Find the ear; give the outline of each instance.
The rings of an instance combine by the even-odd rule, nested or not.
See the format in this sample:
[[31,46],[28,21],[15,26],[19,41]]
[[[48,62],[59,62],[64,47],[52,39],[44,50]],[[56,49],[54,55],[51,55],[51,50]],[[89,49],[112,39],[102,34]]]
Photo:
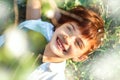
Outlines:
[[79,57],[72,58],[73,61],[80,62],[80,61],[83,62],[88,59],[88,56],[86,55],[81,55],[83,56]]

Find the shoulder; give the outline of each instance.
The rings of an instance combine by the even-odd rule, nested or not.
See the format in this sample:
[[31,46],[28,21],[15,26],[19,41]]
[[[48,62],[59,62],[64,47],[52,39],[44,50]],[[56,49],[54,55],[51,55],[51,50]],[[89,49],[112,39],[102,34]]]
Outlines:
[[65,73],[64,75],[65,63],[67,62],[62,62],[60,63],[44,63],[42,64],[30,75],[29,80],[34,80],[33,78],[35,78],[35,80],[60,80],[65,80]]

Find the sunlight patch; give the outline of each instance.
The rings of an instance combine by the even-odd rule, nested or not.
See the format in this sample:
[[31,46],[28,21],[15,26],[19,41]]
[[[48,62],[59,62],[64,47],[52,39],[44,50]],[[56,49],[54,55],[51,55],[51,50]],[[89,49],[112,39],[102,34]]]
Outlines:
[[5,46],[6,46],[8,50],[10,50],[13,55],[13,56],[18,57],[19,57],[28,51],[28,45],[26,37],[26,34],[22,31],[15,28],[11,28],[7,30],[5,34],[6,38]]
[[94,78],[96,80],[116,80],[120,79],[120,75],[119,77],[120,71],[120,55],[117,53],[111,53],[113,52],[106,54],[102,56],[98,56],[95,60],[97,62],[92,63],[92,67],[91,68],[90,73]]

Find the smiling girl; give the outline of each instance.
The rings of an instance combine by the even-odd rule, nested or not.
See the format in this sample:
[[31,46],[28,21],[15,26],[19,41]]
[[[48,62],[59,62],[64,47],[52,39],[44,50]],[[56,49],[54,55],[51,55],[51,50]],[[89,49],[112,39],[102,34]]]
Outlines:
[[[51,23],[45,22],[40,19],[40,9],[41,7],[40,0],[27,0],[26,17],[27,20],[23,22],[19,25],[19,28],[25,30],[26,32],[26,33],[30,31],[28,30],[32,30],[41,34],[45,38],[48,43],[45,48],[43,55],[43,64],[42,64],[34,71],[32,73],[28,78],[28,80],[65,80],[64,69],[65,71],[65,64],[67,59],[71,59],[74,61],[85,61],[88,57],[89,54],[95,50],[101,45],[104,35],[104,23],[101,17],[97,14],[96,13],[81,6],[79,6],[75,7],[70,10],[66,11],[59,9],[61,16],[57,21],[57,22],[59,25],[60,26],[56,28],[54,32],[53,27],[53,26]],[[39,40],[38,44],[42,41],[40,40],[42,39],[38,38]],[[40,49],[40,47],[36,47],[39,49]]]
[[[67,59],[71,59],[74,61],[85,61],[88,57],[89,54],[95,50],[101,45],[104,35],[104,23],[101,17],[97,14],[96,13],[81,6],[79,6],[67,11],[60,10],[59,12],[61,12],[61,16],[57,21],[58,24],[60,24],[52,35],[52,37],[47,45],[46,45],[43,56],[43,61],[44,63],[37,68],[29,77],[29,80],[65,80],[64,72],[65,68],[65,62]],[[30,7],[34,8],[34,4]],[[33,13],[34,13],[34,11],[30,11]],[[62,14],[63,12],[67,14]],[[38,19],[39,17],[41,15],[38,15]],[[50,26],[45,26],[48,27]],[[37,10],[36,8],[35,10]],[[37,16],[36,14],[35,16]]]
[[[104,23],[101,17],[97,14],[96,13],[81,6],[78,6],[68,11],[65,11],[60,9],[61,15],[61,16],[57,21],[57,22],[59,25],[57,28],[54,33],[52,33],[53,29],[50,29],[48,30],[52,32],[50,34],[46,32],[47,34],[52,35],[52,37],[49,41],[45,48],[43,56],[43,61],[44,63],[37,68],[29,77],[29,80],[65,80],[64,72],[65,68],[65,62],[67,59],[71,59],[74,61],[85,61],[88,57],[89,54],[95,50],[101,45],[104,35]],[[27,18],[31,18],[31,16],[34,18],[31,19],[35,19],[37,18],[39,20],[35,20],[34,22],[38,22],[40,26],[41,25],[40,23],[44,21],[39,21],[40,15],[40,13],[35,15],[29,15],[30,12],[35,14],[37,10],[40,10],[40,3],[38,4],[38,1],[40,0],[31,0],[32,3],[27,6]],[[51,27],[49,26],[45,26],[45,22],[44,24],[45,28]],[[37,7],[39,8],[36,8],[36,2],[37,4],[38,6]],[[62,14],[63,12],[67,14]],[[29,25],[31,24],[29,21]],[[48,23],[51,25],[53,24]],[[32,11],[29,10],[31,9]],[[35,18],[33,17],[34,16],[35,16]]]

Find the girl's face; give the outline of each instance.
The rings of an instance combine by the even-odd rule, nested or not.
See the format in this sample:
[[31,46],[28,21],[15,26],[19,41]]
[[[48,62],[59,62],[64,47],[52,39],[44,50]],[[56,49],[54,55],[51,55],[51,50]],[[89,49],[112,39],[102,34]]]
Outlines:
[[50,45],[49,49],[53,52],[50,54],[54,54],[61,58],[66,59],[80,57],[84,54],[82,53],[85,53],[90,47],[90,42],[86,39],[82,37],[81,33],[78,28],[77,24],[74,22],[70,22],[63,24],[63,25],[56,29],[51,40],[49,44]]

